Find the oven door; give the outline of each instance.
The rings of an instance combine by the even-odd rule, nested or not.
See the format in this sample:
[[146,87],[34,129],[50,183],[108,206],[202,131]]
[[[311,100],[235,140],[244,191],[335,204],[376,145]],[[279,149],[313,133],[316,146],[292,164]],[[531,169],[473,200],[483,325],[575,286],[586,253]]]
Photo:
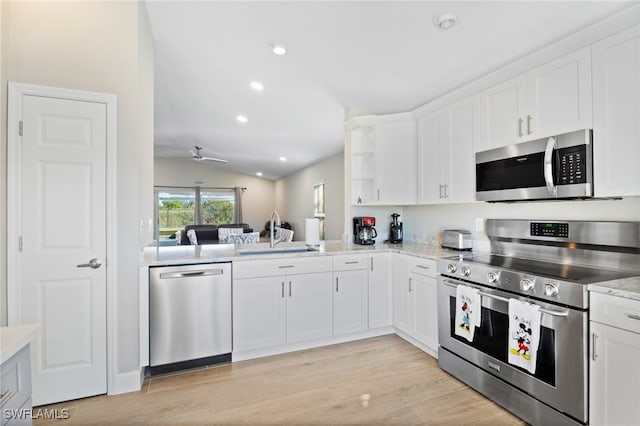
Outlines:
[[[502,291],[446,277],[440,275],[438,283],[438,310],[439,343],[441,347],[474,365],[520,389],[542,402],[585,423],[587,418],[587,312],[540,302]],[[542,309],[540,343],[538,351],[536,373],[532,374],[507,362],[509,341],[508,298],[515,298],[539,305]],[[454,334],[455,320],[456,288],[459,283],[480,289],[482,301],[481,318],[481,326],[476,329],[472,343]]]

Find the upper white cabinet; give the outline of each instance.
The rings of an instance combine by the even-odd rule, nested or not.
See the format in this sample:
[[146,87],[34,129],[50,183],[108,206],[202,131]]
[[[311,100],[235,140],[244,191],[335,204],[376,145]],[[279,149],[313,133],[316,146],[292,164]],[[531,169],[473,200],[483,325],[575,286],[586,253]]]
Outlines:
[[636,26],[607,38],[593,45],[593,116],[594,192],[596,197],[640,195],[640,29]]
[[527,73],[508,80],[481,93],[481,135],[475,143],[476,152],[580,129],[592,128],[592,116],[591,59],[590,48],[586,47],[540,66]]
[[417,195],[416,172],[416,151],[415,122],[409,113],[384,116],[370,116],[353,118],[347,125],[348,138],[350,142],[351,164],[351,202],[355,205],[402,205],[415,204]]
[[473,150],[473,146],[476,135],[476,123],[478,111],[478,103],[476,98],[470,98],[417,119],[418,134],[419,170],[419,192],[418,203],[422,204],[437,203],[459,203],[475,201],[475,162]]

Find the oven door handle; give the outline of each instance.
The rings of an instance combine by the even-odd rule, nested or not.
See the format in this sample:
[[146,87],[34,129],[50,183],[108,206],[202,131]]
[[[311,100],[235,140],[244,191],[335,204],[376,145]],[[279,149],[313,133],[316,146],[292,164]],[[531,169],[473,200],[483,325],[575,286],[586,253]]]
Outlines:
[[[569,313],[569,310],[561,311],[551,310],[543,308],[540,308],[540,312],[553,316],[562,317],[568,317]],[[493,295],[479,290],[479,294],[484,297],[486,297],[500,301],[508,303],[509,299],[504,297]],[[457,285],[452,282],[448,280],[444,281],[443,279],[442,283],[447,286],[457,288]]]

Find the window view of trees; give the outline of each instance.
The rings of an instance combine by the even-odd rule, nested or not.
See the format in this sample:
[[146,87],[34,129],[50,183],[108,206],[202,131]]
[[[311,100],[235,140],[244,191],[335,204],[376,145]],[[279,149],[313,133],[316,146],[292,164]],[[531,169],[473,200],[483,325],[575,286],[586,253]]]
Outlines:
[[158,239],[174,239],[178,230],[183,230],[187,225],[198,224],[233,224],[234,214],[235,195],[233,189],[185,188],[172,188],[158,187],[156,191],[157,221],[157,233]]

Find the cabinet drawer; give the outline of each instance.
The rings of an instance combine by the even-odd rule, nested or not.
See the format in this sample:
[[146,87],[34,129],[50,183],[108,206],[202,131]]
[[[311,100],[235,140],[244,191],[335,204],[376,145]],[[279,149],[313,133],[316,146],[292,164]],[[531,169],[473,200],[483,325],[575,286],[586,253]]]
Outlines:
[[357,254],[359,255],[341,255],[333,256],[333,271],[339,271],[353,270],[368,269],[368,255]]
[[590,320],[602,323],[640,334],[640,301],[600,293],[590,292]]
[[31,381],[30,368],[29,345],[27,345],[8,360],[4,362],[0,368],[1,373],[0,386],[0,395],[2,395],[0,402],[0,408],[5,409],[18,409],[31,397]]
[[408,267],[410,271],[418,274],[427,276],[432,277],[436,277],[437,273],[436,262],[430,259],[425,259],[412,256],[408,258]]
[[330,256],[316,256],[318,257],[296,258],[287,258],[260,260],[242,261],[233,261],[233,278],[247,278],[296,274],[314,273],[319,272],[330,272],[332,267],[332,260]]

